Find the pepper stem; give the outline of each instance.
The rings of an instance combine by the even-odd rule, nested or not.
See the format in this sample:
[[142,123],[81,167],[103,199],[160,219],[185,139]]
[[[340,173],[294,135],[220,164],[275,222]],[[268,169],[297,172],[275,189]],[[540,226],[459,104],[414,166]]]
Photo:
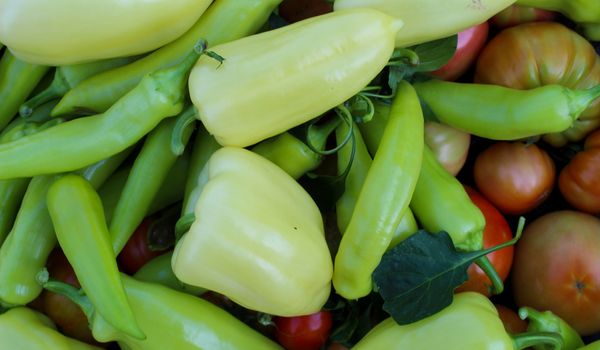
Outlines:
[[496,295],[502,293],[504,289],[504,284],[501,278],[496,270],[490,261],[487,256],[483,256],[478,258],[475,262],[484,272],[490,280],[492,284],[490,288],[491,294]]
[[583,90],[570,90],[571,93],[570,98],[570,105],[571,115],[574,121],[589,107],[590,103],[591,104],[600,97],[600,84],[599,84],[591,88]]
[[171,150],[175,155],[179,156],[184,153],[185,147],[194,128],[196,119],[198,115],[198,110],[192,105],[181,113],[177,118],[173,130],[171,140]]
[[51,84],[44,90],[22,104],[19,109],[19,113],[21,117],[25,118],[29,118],[32,114],[35,109],[48,102],[54,99],[59,98],[66,92],[64,80],[55,77]]
[[92,321],[95,309],[87,296],[83,292],[83,291],[69,284],[59,281],[50,279],[49,274],[46,268],[43,268],[36,276],[37,282],[45,289],[49,291],[66,297],[80,307],[89,322]]
[[526,332],[511,336],[513,341],[514,347],[515,350],[520,350],[525,349],[532,346],[542,344],[548,344],[552,346],[556,350],[561,350],[563,347],[563,342],[562,338],[559,333],[549,332]]

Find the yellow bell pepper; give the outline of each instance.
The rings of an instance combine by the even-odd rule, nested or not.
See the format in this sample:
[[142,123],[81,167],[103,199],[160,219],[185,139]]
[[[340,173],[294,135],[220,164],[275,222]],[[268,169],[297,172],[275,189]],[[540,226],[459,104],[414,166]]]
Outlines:
[[402,19],[404,23],[403,29],[398,32],[396,39],[396,47],[404,47],[426,42],[450,36],[475,25],[485,22],[494,15],[514,3],[517,0],[404,0],[336,0],[334,4],[334,12],[351,8],[372,8]]
[[225,147],[216,151],[207,162],[200,176],[199,184],[201,191],[195,207],[195,220],[190,229],[177,243],[172,260],[172,267],[175,274],[182,282],[222,293],[238,304],[253,310],[281,316],[293,316],[309,314],[319,311],[329,297],[333,267],[332,260],[324,235],[323,221],[319,209],[306,191],[289,175],[273,163],[255,153],[241,148]]
[[0,0],[0,41],[10,49],[16,57],[31,63],[53,66],[79,63],[101,59],[140,54],[153,50],[172,41],[180,36],[194,24],[213,0],[158,0],[148,1],[92,0],[79,1],[65,0]]
[[331,13],[310,18],[278,29],[272,30],[213,47],[210,49],[226,59],[222,63],[210,58],[200,58],[191,73],[189,81],[190,96],[199,113],[199,117],[207,129],[221,145],[245,147],[281,133],[314,118],[347,100],[366,86],[386,65],[393,52],[396,33],[402,26],[402,22],[380,12],[368,9],[358,9],[341,13]]

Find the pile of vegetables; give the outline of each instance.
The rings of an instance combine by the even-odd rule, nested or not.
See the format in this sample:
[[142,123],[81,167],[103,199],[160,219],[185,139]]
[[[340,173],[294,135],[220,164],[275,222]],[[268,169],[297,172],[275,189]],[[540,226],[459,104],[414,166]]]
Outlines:
[[269,0],[71,1],[0,0],[0,349],[365,349],[600,349],[600,45],[600,3],[596,0]]

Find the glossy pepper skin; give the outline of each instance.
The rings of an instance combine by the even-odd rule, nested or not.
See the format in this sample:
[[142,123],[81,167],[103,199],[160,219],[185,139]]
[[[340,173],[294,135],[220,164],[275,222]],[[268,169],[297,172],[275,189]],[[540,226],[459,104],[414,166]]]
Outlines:
[[474,135],[494,140],[516,140],[548,133],[566,131],[590,104],[600,96],[600,84],[588,90],[572,90],[557,84],[543,86],[528,90],[518,90],[495,85],[481,84],[459,83],[430,80],[430,81],[414,84],[419,96],[428,106],[439,121]]
[[[386,319],[374,328],[351,349],[356,350],[377,350],[381,349],[398,350],[428,350],[435,349],[458,350],[470,349],[487,350],[510,350],[523,349],[536,343],[535,339],[527,344],[513,339],[507,334],[494,306],[488,298],[476,292],[465,292],[454,295],[453,303],[436,314],[417,322],[406,325],[399,325],[391,318]],[[554,349],[561,349],[555,344],[561,344],[560,337],[550,335],[547,339],[551,339],[555,345]]]
[[579,22],[600,23],[600,2],[593,0],[517,0],[516,3],[522,5],[553,11],[560,12],[574,21]]
[[334,11],[338,11],[353,8],[372,8],[403,20],[405,24],[402,30],[398,32],[395,42],[395,47],[404,47],[426,42],[450,36],[486,21],[497,13],[513,4],[516,0],[482,0],[478,1],[464,0],[447,0],[443,1],[433,0],[422,0],[418,1],[408,0],[335,0],[334,5]]
[[365,179],[347,227],[343,234],[334,264],[333,284],[337,293],[348,299],[357,299],[368,294],[372,288],[372,274],[387,249],[402,218],[405,214],[416,186],[421,165],[424,143],[424,124],[422,111],[414,88],[408,82],[404,81],[399,84],[379,146]]
[[[527,331],[539,331],[554,332],[559,333],[563,341],[563,346],[562,350],[577,350],[584,346],[581,336],[565,321],[550,311],[538,311],[532,308],[526,307],[521,307],[518,311],[519,317],[524,320],[527,319],[528,324]],[[540,344],[533,346],[533,350],[548,350],[553,348],[550,345]]]
[[0,132],[16,115],[20,106],[27,98],[49,69],[49,67],[40,65],[32,64],[23,61],[14,56],[9,50],[4,50],[0,63],[0,102]]
[[18,57],[27,62],[52,66],[81,63],[102,59],[135,55],[154,50],[179,37],[194,24],[210,4],[212,0],[169,0],[147,1],[97,0],[78,1],[60,0],[51,2],[35,0],[1,0],[0,8],[0,40]]
[[222,64],[214,60],[201,58],[191,72],[189,82],[190,98],[199,111],[199,119],[221,145],[245,147],[281,133],[316,117],[352,97],[368,84],[383,68],[393,52],[393,39],[402,26],[402,22],[375,10],[365,9],[356,9],[313,17],[293,24],[212,47],[213,51],[226,59]]
[[50,319],[44,315],[27,307],[17,307],[11,309],[0,315],[0,347],[4,349],[19,350],[100,350],[99,347],[93,346],[75,339],[67,337],[58,331]]
[[[519,25],[502,31],[489,41],[478,57],[474,79],[478,83],[499,85],[516,89],[528,90],[549,84],[556,84],[579,90],[588,89],[600,84],[600,58],[591,44],[583,37],[576,32],[557,22],[539,22]],[[592,103],[567,130],[559,133],[551,133],[543,136],[543,140],[556,147],[564,146],[569,142],[581,141],[590,132],[600,125],[600,100]]]
[[320,310],[329,296],[332,272],[331,257],[324,236],[323,220],[315,203],[304,189],[278,166],[255,153],[241,148],[223,147],[212,155],[200,176],[204,179],[199,182],[202,190],[195,206],[195,220],[189,230],[177,243],[172,261],[173,272],[182,282],[215,291],[225,295],[235,302],[249,309],[281,316],[295,316],[313,313]]
[[52,281],[45,284],[45,288],[64,294],[81,306],[88,319],[95,339],[101,342],[117,341],[122,349],[137,350],[162,350],[167,349],[190,350],[283,350],[280,346],[248,326],[224,310],[206,300],[180,292],[158,284],[140,281],[121,273],[122,282],[141,328],[148,337],[144,340],[138,340],[116,330],[101,317],[91,317],[95,312],[86,297],[80,294],[78,289],[62,284],[56,288],[50,285]]
[[83,167],[116,154],[133,145],[153,129],[165,118],[176,115],[182,110],[186,93],[185,86],[189,70],[200,54],[195,48],[184,61],[175,66],[150,73],[132,90],[122,98],[105,113],[71,120],[58,126],[7,144],[0,144],[0,164],[3,164],[3,170],[0,174],[0,179],[4,179],[70,171]]
[[181,292],[193,295],[202,295],[206,290],[202,288],[188,285],[178,280],[172,269],[171,263],[173,251],[169,251],[149,261],[136,272],[133,277],[137,280],[146,282],[159,284]]
[[101,199],[90,183],[84,178],[78,175],[70,174],[61,177],[54,182],[47,191],[47,206],[59,244],[72,267],[82,288],[99,314],[117,329],[135,338],[144,339],[145,335],[139,327],[122,285],[116,260],[116,256],[112,249],[110,242],[110,235],[105,220]]
[[281,0],[215,0],[195,24],[185,33],[177,39],[142,58],[130,64],[99,74],[84,81],[65,95],[52,112],[53,116],[73,113],[80,109],[101,113],[107,110],[121,97],[136,86],[147,73],[176,64],[184,58],[189,49],[199,38],[203,38],[212,46],[240,38],[255,33],[265,22]]

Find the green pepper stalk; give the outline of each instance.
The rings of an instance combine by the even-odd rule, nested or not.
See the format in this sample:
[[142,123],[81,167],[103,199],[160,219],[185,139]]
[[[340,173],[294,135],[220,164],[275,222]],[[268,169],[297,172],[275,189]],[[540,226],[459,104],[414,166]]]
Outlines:
[[[528,320],[528,326],[527,330],[531,332],[554,332],[560,334],[563,341],[563,346],[562,350],[576,350],[584,346],[584,344],[579,334],[566,322],[550,311],[541,312],[529,307],[522,307],[518,309],[519,318]],[[532,346],[534,350],[548,350],[552,348],[547,345],[541,344]]]
[[[40,293],[42,289],[36,281],[35,275],[45,266],[48,257],[56,244],[56,240],[46,203],[46,196],[48,188],[60,175],[46,175],[34,177],[29,184],[26,191],[13,226],[0,250],[0,305],[9,306],[24,305],[34,300]],[[100,186],[120,165],[127,157],[131,149],[127,149],[123,152],[78,171],[82,175],[94,186]]]
[[596,99],[600,96],[600,85],[586,90],[574,90],[558,85],[549,85],[527,90],[518,90],[496,85],[460,83],[431,80],[426,82],[414,84],[419,96],[430,109],[439,121],[474,135],[494,140],[515,140],[543,134],[563,131],[569,128],[582,112]]
[[[13,224],[24,195],[31,178],[16,178],[7,180],[0,180],[0,203],[2,203],[2,210],[0,210],[0,245],[3,243]],[[27,123],[23,120],[19,118],[9,125],[0,136],[0,143],[7,142],[18,139],[24,136],[38,132],[60,123],[62,120],[58,119],[44,123]]]
[[0,102],[0,132],[13,118],[17,113],[20,105],[24,102],[41,80],[49,69],[49,67],[27,63],[16,58],[9,50],[5,50],[0,62]]
[[589,23],[600,23],[600,2],[593,0],[517,0],[515,4],[559,12],[576,22]]
[[100,316],[117,329],[137,339],[145,339],[145,334],[139,327],[124,290],[122,284],[114,252],[110,243],[110,235],[106,224],[101,201],[97,193],[89,182],[82,177],[70,173],[59,178],[49,187],[47,194],[47,207],[61,248],[73,268],[79,282]]
[[144,340],[135,339],[115,329],[96,313],[87,296],[81,294],[79,289],[61,282],[50,281],[42,274],[39,279],[46,289],[59,294],[65,295],[81,307],[90,322],[90,327],[96,340],[103,342],[117,341],[122,348],[133,350],[162,350],[167,349],[190,350],[283,350],[280,346],[248,326],[224,310],[203,299],[183,293],[158,284],[140,281],[121,273],[121,279],[129,300],[142,330],[148,337]]
[[548,332],[528,332],[511,336],[507,334],[495,307],[489,299],[481,294],[473,292],[455,294],[452,304],[439,312],[420,321],[405,325],[399,325],[390,317],[376,326],[354,346],[352,350],[402,350],[406,349],[415,350],[429,350],[434,349],[457,350],[471,349],[484,350],[521,350],[537,344],[549,344],[551,349],[562,350],[562,339],[558,333]]
[[396,229],[407,209],[416,186],[422,159],[424,143],[424,124],[422,112],[416,93],[410,84],[404,81],[399,86],[379,147],[365,179],[350,220],[341,240],[334,265],[333,283],[337,293],[348,299],[356,299],[368,294],[372,288],[371,276],[389,245]]
[[202,40],[180,64],[148,74],[136,87],[124,96],[107,111],[102,114],[71,120],[58,126],[7,144],[0,144],[0,162],[3,166],[3,170],[0,174],[1,179],[71,171],[111,156],[131,146],[152,130],[164,119],[181,112],[186,94],[186,85],[189,71],[203,51],[206,43]]
[[[345,187],[344,192],[338,200],[336,204],[336,212],[338,228],[342,233],[345,231],[350,220],[361,190],[369,169],[372,163],[372,159],[365,144],[357,125],[355,124],[352,129],[354,136],[355,152],[352,156],[352,144],[347,144],[340,149],[337,155],[338,174],[342,174],[349,163],[352,162],[351,166],[345,181]],[[395,231],[387,250],[390,249],[418,230],[417,223],[411,210],[408,207]],[[338,144],[342,143],[350,131],[350,127],[343,122],[336,130],[336,137]]]
[[203,38],[212,46],[237,39],[255,33],[265,22],[271,13],[279,4],[282,0],[215,0],[203,14],[195,25],[179,38],[148,55],[130,64],[98,74],[84,81],[66,94],[52,112],[53,116],[75,113],[79,107],[100,113],[105,111],[109,108],[124,95],[138,84],[147,73],[179,63],[198,39]]
[[48,317],[41,313],[26,307],[15,307],[0,315],[0,348],[7,349],[25,349],[48,350],[100,350],[101,348],[67,337],[57,330],[56,327]]
[[[178,156],[172,152],[170,147],[172,134],[177,122],[174,117],[161,122],[147,137],[134,163],[115,209],[109,228],[114,252],[117,256],[125,245],[137,227],[148,214],[148,210],[155,196],[166,179]],[[186,128],[180,141],[185,145],[191,136],[192,128]],[[182,113],[182,117],[194,112],[192,106]]]
[[101,72],[127,64],[133,61],[136,57],[116,57],[118,58],[107,59],[73,65],[60,66],[55,69],[54,77],[49,86],[45,89],[26,101],[20,106],[19,111],[20,116],[25,118],[29,117],[36,108],[50,101],[61,97],[76,86],[81,82],[86,79]]
[[206,289],[186,284],[177,279],[171,267],[171,263],[173,251],[169,251],[149,261],[136,272],[133,277],[138,280],[146,282],[160,284],[181,292],[193,295],[200,295],[204,293]]

